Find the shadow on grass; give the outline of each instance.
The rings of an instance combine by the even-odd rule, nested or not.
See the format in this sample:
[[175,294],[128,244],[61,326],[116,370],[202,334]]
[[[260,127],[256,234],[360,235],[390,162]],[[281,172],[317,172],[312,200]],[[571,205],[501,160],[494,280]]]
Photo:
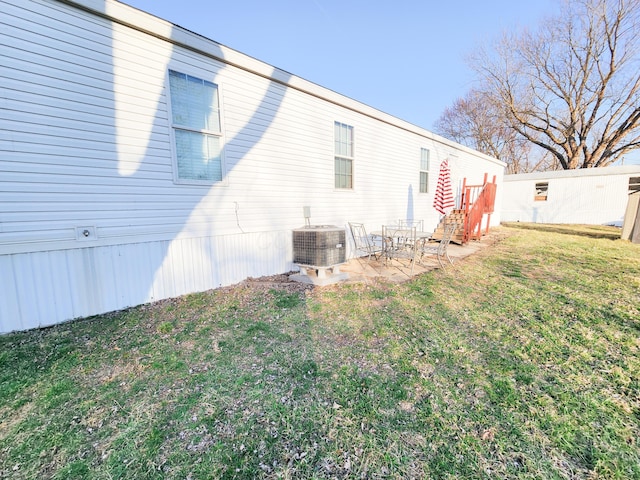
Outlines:
[[501,225],[511,228],[516,228],[524,230],[532,230],[551,233],[557,233],[561,234],[583,236],[593,238],[602,239],[617,240],[621,238],[621,232],[620,228],[614,226],[592,225],[556,224],[541,224],[512,222],[506,222]]

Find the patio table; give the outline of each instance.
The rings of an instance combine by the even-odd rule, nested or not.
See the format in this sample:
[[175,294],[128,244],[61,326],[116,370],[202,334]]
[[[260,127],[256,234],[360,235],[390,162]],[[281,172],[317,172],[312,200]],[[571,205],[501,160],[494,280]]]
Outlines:
[[429,232],[417,231],[416,227],[411,227],[395,225],[383,225],[381,231],[374,231],[371,235],[378,236],[382,239],[384,261],[405,259],[409,260],[411,264],[411,273],[413,273],[413,267],[418,253],[422,247],[432,236],[434,232]]

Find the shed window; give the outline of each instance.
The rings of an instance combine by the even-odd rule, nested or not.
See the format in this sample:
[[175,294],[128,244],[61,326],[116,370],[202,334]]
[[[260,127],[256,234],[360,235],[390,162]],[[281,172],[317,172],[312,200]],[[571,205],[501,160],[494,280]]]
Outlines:
[[353,127],[339,122],[335,122],[334,127],[334,136],[335,146],[334,150],[335,174],[335,188],[346,189],[353,189],[353,170],[354,148],[354,131]]
[[534,200],[537,201],[545,201],[547,200],[548,190],[548,182],[543,182],[539,183],[535,183],[535,193]]
[[175,149],[175,156],[176,180],[191,183],[203,183],[210,184],[222,180],[223,173],[222,164],[222,144],[218,92],[218,87],[214,83],[175,71],[169,69],[169,84],[171,108],[171,119]]
[[428,193],[429,174],[430,166],[430,150],[425,148],[421,148],[420,164],[420,168],[419,189],[420,193]]
[[640,177],[630,177],[629,182],[629,192],[633,193],[634,192],[640,191]]

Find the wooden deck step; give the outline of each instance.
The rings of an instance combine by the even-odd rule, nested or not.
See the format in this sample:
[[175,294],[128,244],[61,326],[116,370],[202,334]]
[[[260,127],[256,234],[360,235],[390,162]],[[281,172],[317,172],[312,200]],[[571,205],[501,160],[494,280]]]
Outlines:
[[443,236],[444,230],[444,223],[453,222],[457,223],[458,227],[451,238],[451,242],[461,245],[463,243],[464,233],[464,226],[465,214],[463,210],[454,210],[441,220],[433,234],[432,239],[437,240],[441,240]]

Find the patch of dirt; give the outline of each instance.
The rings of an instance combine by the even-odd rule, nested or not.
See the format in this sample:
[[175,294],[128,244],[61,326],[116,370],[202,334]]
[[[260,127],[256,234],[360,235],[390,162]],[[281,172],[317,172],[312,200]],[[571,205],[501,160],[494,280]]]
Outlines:
[[88,377],[92,378],[92,383],[95,383],[103,385],[109,383],[119,381],[121,387],[128,391],[130,387],[129,383],[131,379],[139,378],[148,367],[148,366],[141,363],[136,360],[132,361],[105,365],[88,375]]
[[289,276],[296,272],[289,272],[289,273],[266,276],[255,278],[250,276],[238,285],[244,285],[255,288],[262,289],[273,289],[286,291],[292,293],[304,292],[313,289],[314,285],[291,281]]

